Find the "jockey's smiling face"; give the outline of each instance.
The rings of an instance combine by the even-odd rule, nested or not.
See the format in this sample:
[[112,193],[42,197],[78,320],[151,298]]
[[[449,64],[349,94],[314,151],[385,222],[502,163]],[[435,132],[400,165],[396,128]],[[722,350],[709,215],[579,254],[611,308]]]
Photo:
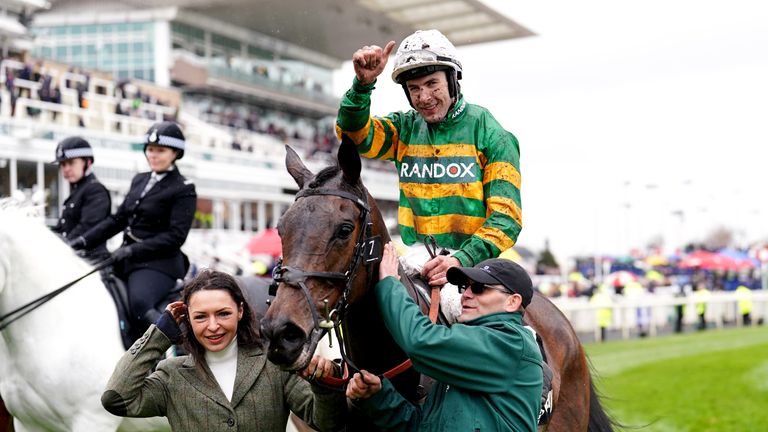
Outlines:
[[168,147],[157,145],[149,144],[146,149],[146,156],[151,170],[160,173],[170,170],[169,169],[174,162],[177,156],[176,151]]
[[225,289],[210,289],[194,292],[189,299],[188,310],[189,319],[195,338],[207,351],[217,352],[227,348],[236,335],[239,321],[243,315],[242,305],[237,305],[231,295]]
[[443,120],[446,116],[453,102],[449,93],[446,75],[444,71],[437,71],[424,77],[407,80],[406,87],[414,107],[424,119],[428,123],[437,123]]

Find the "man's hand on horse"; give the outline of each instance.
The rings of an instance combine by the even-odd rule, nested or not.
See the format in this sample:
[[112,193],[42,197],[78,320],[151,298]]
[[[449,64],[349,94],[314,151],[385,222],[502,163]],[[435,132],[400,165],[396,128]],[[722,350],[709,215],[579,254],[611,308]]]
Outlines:
[[378,376],[372,374],[362,369],[359,373],[355,373],[348,383],[346,392],[346,396],[354,402],[360,399],[365,399],[369,398],[380,391],[382,387],[381,380]]
[[440,286],[444,285],[448,282],[447,279],[446,274],[449,268],[453,267],[457,267],[461,265],[458,259],[451,256],[439,255],[434,258],[430,259],[424,266],[421,274],[425,281],[427,281],[430,286]]
[[318,355],[315,355],[311,360],[308,366],[299,372],[299,375],[305,379],[312,381],[327,376],[334,376],[336,370],[334,362],[331,360]]
[[383,49],[377,45],[369,46],[365,46],[359,49],[353,54],[352,60],[357,79],[360,83],[365,85],[372,84],[383,71],[388,61],[390,55],[395,46],[395,41],[390,41]]
[[399,260],[396,252],[391,242],[389,242],[383,246],[384,248],[381,261],[379,265],[379,280],[382,280],[390,275],[400,280],[399,271]]

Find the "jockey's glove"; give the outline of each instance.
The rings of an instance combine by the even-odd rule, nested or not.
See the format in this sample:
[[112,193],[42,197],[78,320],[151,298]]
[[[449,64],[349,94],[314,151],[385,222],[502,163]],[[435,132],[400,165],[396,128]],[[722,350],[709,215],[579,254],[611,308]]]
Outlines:
[[86,241],[83,236],[79,236],[71,240],[67,241],[67,243],[72,249],[77,250],[84,249],[86,246]]
[[181,330],[172,316],[170,312],[166,310],[160,316],[155,322],[155,326],[164,334],[168,337],[171,342],[175,344],[178,344],[182,342],[181,334]]
[[123,260],[131,256],[133,252],[131,245],[126,245],[128,246],[123,246],[114,251],[111,255],[111,257],[115,263]]

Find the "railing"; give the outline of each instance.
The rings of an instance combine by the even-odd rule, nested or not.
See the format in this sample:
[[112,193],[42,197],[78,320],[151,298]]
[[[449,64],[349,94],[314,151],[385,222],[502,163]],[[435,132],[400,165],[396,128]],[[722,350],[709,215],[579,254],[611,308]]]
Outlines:
[[[690,325],[698,323],[697,304],[701,301],[692,296],[678,297],[662,294],[646,294],[639,296],[626,297],[619,295],[612,296],[612,305],[608,307],[612,314],[612,321],[607,330],[618,331],[624,340],[638,334],[639,313],[644,314],[645,329],[650,337],[673,325],[677,306],[684,306],[683,324]],[[591,303],[585,296],[576,298],[555,298],[551,299],[570,321],[577,333],[584,334],[594,334],[599,341],[601,331],[597,318],[597,312],[607,307]],[[704,301],[706,305],[705,314],[706,321],[721,329],[728,323],[742,325],[741,317],[738,311],[738,299],[734,292],[712,292],[710,297]],[[751,314],[753,326],[759,321],[768,319],[768,291],[755,289],[752,293],[753,308]]]

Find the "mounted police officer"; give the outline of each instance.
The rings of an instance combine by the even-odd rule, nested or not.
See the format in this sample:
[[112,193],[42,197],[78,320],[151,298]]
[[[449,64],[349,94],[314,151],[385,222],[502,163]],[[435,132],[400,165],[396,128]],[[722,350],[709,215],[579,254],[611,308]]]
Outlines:
[[116,273],[127,282],[130,308],[130,335],[132,339],[138,338],[162,313],[176,284],[177,279],[184,278],[190,263],[180,249],[186,239],[194,218],[197,197],[194,184],[182,176],[174,163],[183,157],[185,149],[185,138],[179,126],[172,122],[162,122],[151,126],[144,138],[144,152],[150,167],[151,171],[138,174],[133,178],[130,189],[117,212],[83,235],[76,242],[76,247],[86,247],[103,242],[123,230],[123,245],[111,254],[115,261]]
[[[107,189],[100,183],[92,172],[94,157],[92,148],[86,140],[80,137],[75,136],[64,139],[57,145],[54,163],[58,163],[63,177],[70,183],[70,194],[64,202],[58,224],[51,229],[68,242],[78,237],[96,225],[110,215],[111,209],[111,200]],[[109,256],[104,241],[84,250],[84,257],[94,262],[101,261]]]

